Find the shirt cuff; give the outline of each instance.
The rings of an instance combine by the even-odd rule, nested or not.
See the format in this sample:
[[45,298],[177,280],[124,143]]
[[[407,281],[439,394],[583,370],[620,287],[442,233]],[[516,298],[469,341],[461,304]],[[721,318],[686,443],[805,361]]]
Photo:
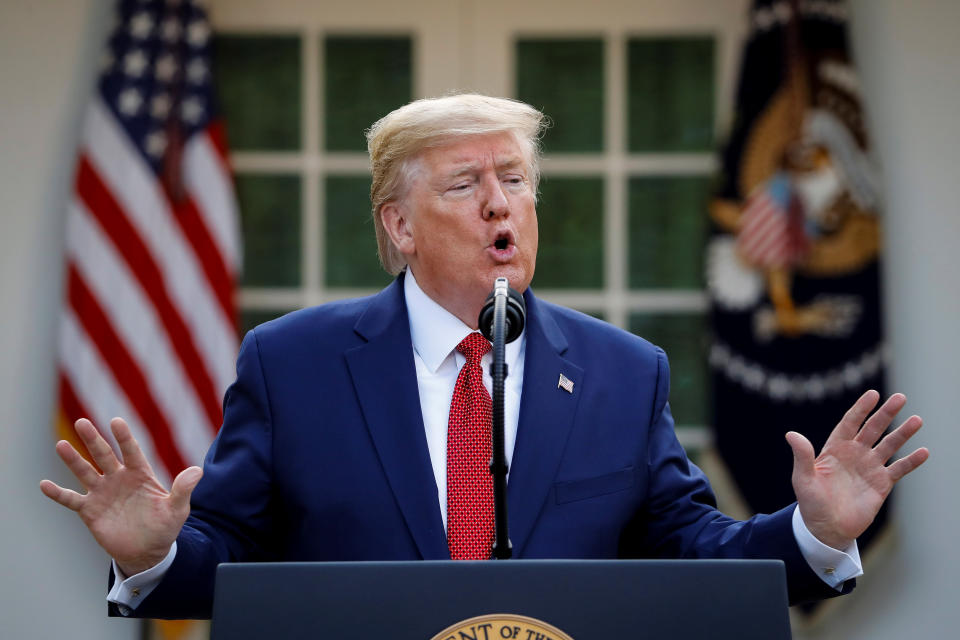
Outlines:
[[112,560],[112,566],[115,577],[114,583],[107,596],[107,601],[116,604],[121,615],[127,616],[150,594],[161,581],[172,564],[176,555],[177,543],[174,541],[166,557],[158,564],[140,573],[127,577],[121,572],[115,560]]
[[862,565],[856,541],[852,542],[846,549],[839,550],[824,544],[809,531],[801,515],[798,507],[795,507],[792,519],[793,531],[802,555],[812,570],[827,584],[839,591],[847,580],[863,575]]

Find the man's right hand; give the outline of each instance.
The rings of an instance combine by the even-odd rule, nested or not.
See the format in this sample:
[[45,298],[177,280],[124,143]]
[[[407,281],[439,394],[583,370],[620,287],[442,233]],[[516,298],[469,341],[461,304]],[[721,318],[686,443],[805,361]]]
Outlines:
[[121,571],[128,577],[155,566],[165,558],[189,514],[190,495],[202,476],[202,470],[194,465],[178,473],[169,492],[162,486],[123,419],[114,417],[110,425],[122,456],[122,462],[88,419],[79,419],[73,426],[101,472],[78,453],[69,442],[61,440],[56,445],[56,452],[87,491],[85,495],[62,487],[49,480],[41,480],[40,487],[43,493],[56,502],[78,513],[96,540],[116,562]]

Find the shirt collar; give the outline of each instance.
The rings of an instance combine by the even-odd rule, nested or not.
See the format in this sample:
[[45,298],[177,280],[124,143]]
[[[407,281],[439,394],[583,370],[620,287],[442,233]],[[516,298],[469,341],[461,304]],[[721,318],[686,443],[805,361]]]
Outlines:
[[[416,281],[411,269],[407,268],[404,280],[404,292],[411,331],[411,337],[414,349],[431,373],[435,373],[460,342],[473,330],[423,292]],[[525,329],[519,338],[505,346],[505,359],[509,370],[514,371],[519,356],[525,343]]]

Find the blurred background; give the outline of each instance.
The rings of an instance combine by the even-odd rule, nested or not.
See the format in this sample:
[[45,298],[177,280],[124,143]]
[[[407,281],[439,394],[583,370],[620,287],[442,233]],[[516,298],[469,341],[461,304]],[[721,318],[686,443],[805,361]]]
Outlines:
[[[673,370],[672,402],[681,442],[712,477],[724,508],[740,516],[751,511],[722,460],[713,430],[711,297],[703,257],[718,228],[707,212],[720,188],[724,142],[744,117],[736,90],[746,43],[760,24],[748,0],[434,1],[215,0],[206,3],[212,27],[210,76],[226,127],[238,209],[244,269],[234,301],[239,335],[261,322],[299,307],[376,291],[390,281],[378,266],[369,209],[364,129],[380,116],[412,99],[466,89],[525,100],[544,110],[555,123],[546,138],[540,199],[541,246],[534,286],[540,296],[581,310],[644,336],[667,350]],[[929,463],[900,487],[886,528],[866,557],[866,574],[853,594],[794,619],[797,638],[955,637],[955,575],[960,563],[952,540],[960,522],[953,458],[960,449],[951,395],[960,385],[960,349],[953,334],[960,317],[960,294],[951,275],[959,265],[960,127],[954,118],[960,99],[960,4],[949,0],[852,0],[844,11],[872,158],[876,162],[883,243],[879,264],[887,387],[908,394],[908,409],[927,420],[918,440],[933,452]],[[6,498],[0,533],[0,636],[14,638],[133,638],[145,633],[139,623],[105,618],[107,559],[75,516],[44,499],[36,485],[42,477],[72,484],[52,449],[63,408],[58,341],[65,292],[66,221],[90,97],[109,64],[102,55],[118,19],[113,3],[99,0],[0,1],[0,305],[4,312],[0,337],[0,473]]]

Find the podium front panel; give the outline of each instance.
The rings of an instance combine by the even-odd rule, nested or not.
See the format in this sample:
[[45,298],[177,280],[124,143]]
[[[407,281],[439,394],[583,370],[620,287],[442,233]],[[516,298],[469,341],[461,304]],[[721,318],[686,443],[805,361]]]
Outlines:
[[[575,640],[617,638],[688,640],[697,639],[777,640],[790,638],[784,566],[780,561],[703,560],[647,561],[512,560],[471,562],[434,561],[406,562],[223,564],[218,569],[211,637],[215,640],[271,639],[288,638],[427,640],[459,621],[487,614],[512,614],[530,617],[556,627]],[[453,637],[457,640],[488,640],[513,638],[511,629],[487,625]],[[548,640],[532,633],[515,635],[521,640]]]

